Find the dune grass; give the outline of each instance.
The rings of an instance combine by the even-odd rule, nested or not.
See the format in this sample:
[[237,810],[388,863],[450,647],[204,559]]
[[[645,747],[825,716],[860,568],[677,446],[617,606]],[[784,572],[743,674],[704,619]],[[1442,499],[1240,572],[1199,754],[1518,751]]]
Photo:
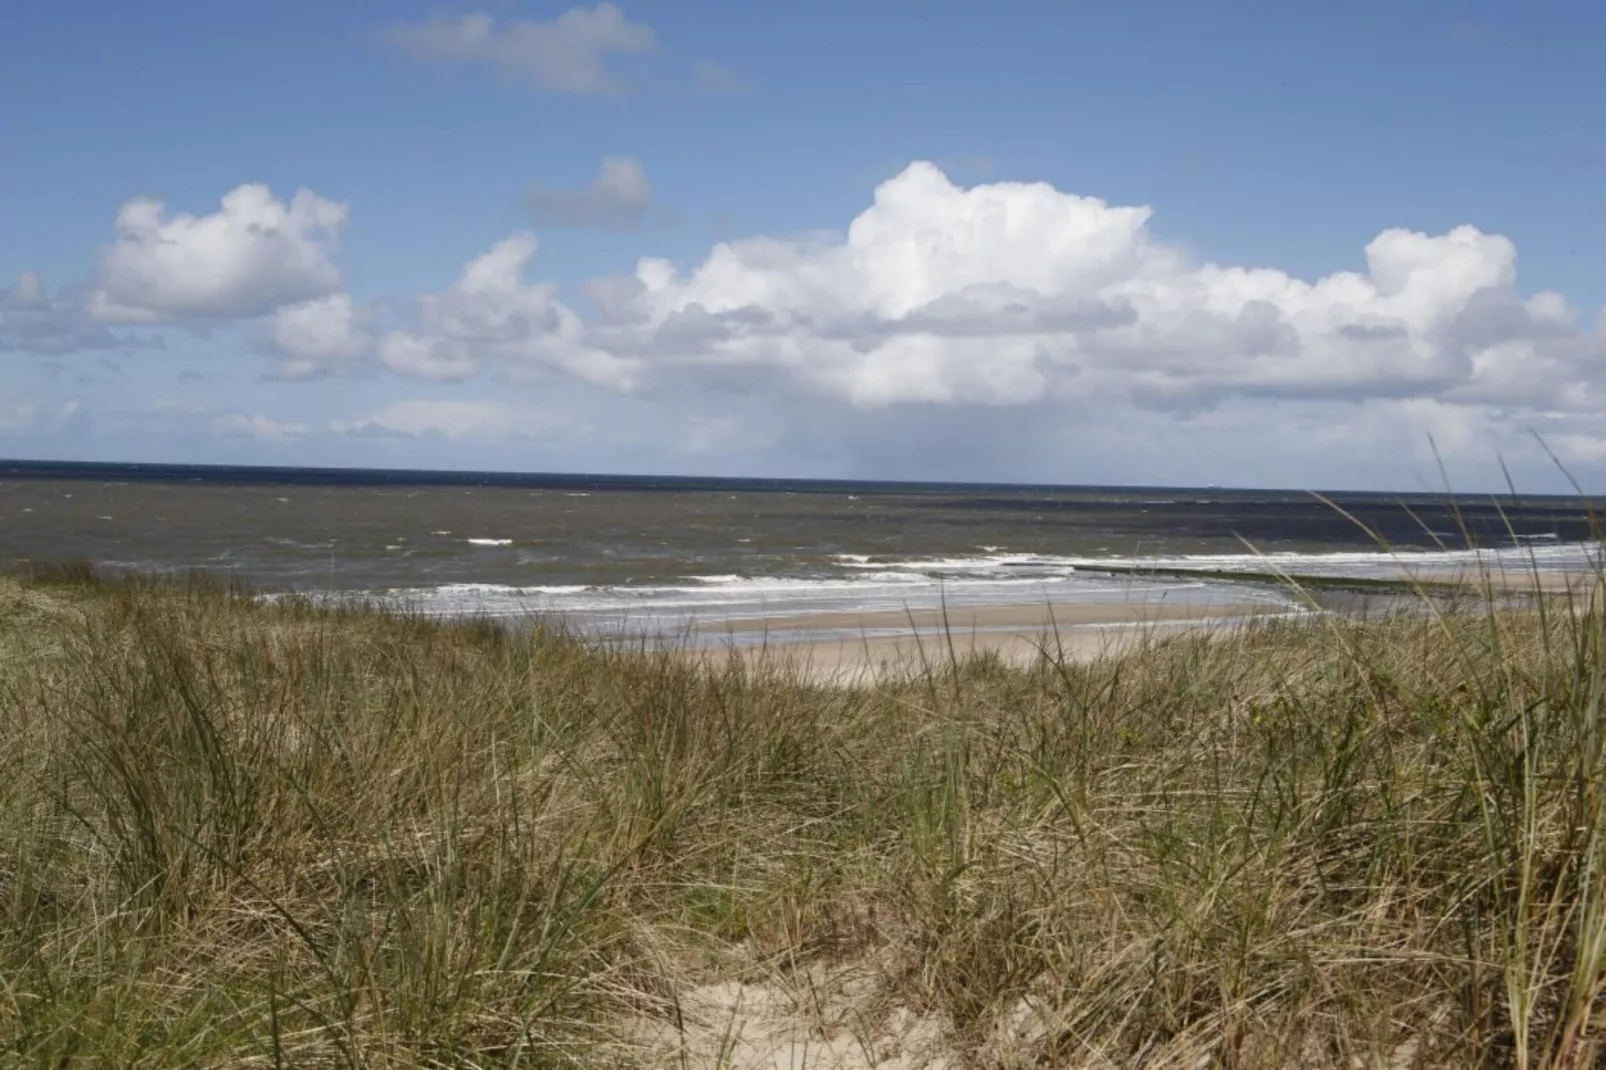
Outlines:
[[1575,1067],[1596,1063],[1606,980],[1605,645],[1594,607],[1423,613],[1374,622],[1261,623],[1226,637],[1171,636],[1117,660],[1013,670],[983,656],[860,688],[817,688],[778,665],[700,664],[674,654],[595,650],[557,634],[257,601],[215,586],[67,574],[0,584],[0,1064],[21,1066],[320,1066]]

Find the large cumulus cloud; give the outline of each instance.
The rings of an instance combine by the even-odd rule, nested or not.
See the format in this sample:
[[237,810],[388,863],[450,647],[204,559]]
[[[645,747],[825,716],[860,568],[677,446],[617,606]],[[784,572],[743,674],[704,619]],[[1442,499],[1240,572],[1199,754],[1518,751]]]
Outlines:
[[[413,351],[450,351],[449,367],[465,371],[500,356],[562,368],[602,385],[628,392],[687,379],[749,387],[777,386],[869,409],[912,403],[951,406],[1035,406],[1042,402],[1130,404],[1148,408],[1197,410],[1231,397],[1301,400],[1432,399],[1450,404],[1578,412],[1599,408],[1603,336],[1555,293],[1520,294],[1513,243],[1466,225],[1436,236],[1396,228],[1380,233],[1365,249],[1366,270],[1303,281],[1278,270],[1198,261],[1150,232],[1151,211],[1060,191],[1047,184],[1000,182],[961,189],[930,163],[916,163],[883,184],[845,233],[788,240],[760,236],[718,245],[689,270],[649,256],[628,276],[595,281],[587,290],[594,310],[584,320],[550,290],[530,284],[478,288],[472,317],[442,317],[437,309],[463,301],[461,281],[406,339]],[[514,238],[520,251],[519,270],[533,252],[533,238]],[[506,243],[488,256],[510,264]]]
[[1365,273],[1336,273],[1309,283],[1276,270],[1198,263],[1150,234],[1148,208],[1120,207],[1039,184],[999,183],[959,189],[931,164],[915,164],[882,186],[842,239],[803,243],[754,239],[717,246],[702,264],[684,274],[666,261],[645,259],[596,333],[605,346],[657,365],[768,367],[810,388],[867,407],[904,402],[1022,404],[1040,400],[1122,398],[1152,405],[1187,404],[1231,394],[1305,398],[1444,396],[1470,401],[1506,402],[1517,387],[1534,404],[1589,405],[1597,399],[1592,364],[1602,351],[1600,334],[1580,334],[1575,315],[1558,294],[1518,295],[1513,243],[1467,225],[1438,236],[1388,229],[1367,245]]
[[225,194],[216,212],[198,216],[183,212],[169,213],[163,201],[138,197],[123,203],[116,218],[116,239],[103,250],[86,308],[92,319],[108,323],[141,324],[220,322],[261,316],[287,304],[319,298],[337,290],[342,278],[332,258],[349,219],[347,207],[302,188],[287,202],[276,198],[266,185],[246,184]]

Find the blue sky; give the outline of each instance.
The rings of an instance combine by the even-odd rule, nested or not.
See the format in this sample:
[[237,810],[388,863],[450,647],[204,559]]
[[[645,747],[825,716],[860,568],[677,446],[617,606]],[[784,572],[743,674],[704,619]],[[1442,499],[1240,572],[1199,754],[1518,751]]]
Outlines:
[[[23,5],[0,37],[0,280],[17,280],[0,300],[0,454],[22,457],[801,475],[1409,487],[1432,470],[1429,436],[1466,485],[1489,483],[1502,455],[1533,485],[1554,483],[1528,432],[1536,429],[1587,483],[1606,471],[1600,310],[1606,299],[1606,79],[1598,70],[1606,13],[1590,3],[883,4],[356,5],[270,4]],[[177,216],[212,216],[227,193],[253,183],[281,206],[305,188],[340,219],[290,236],[169,226]],[[118,235],[122,206],[160,201],[145,236]],[[472,260],[508,248],[493,281],[453,289]],[[295,352],[287,322],[317,325],[319,343]]]

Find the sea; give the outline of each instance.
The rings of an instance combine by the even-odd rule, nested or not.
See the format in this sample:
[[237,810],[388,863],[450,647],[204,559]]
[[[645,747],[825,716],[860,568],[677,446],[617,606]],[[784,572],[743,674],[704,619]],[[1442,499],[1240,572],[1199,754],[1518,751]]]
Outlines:
[[885,482],[0,461],[0,564],[88,563],[105,572],[198,572],[246,584],[262,596],[365,602],[435,616],[561,621],[575,631],[612,636],[672,633],[721,621],[985,604],[1289,599],[1265,573],[1373,579],[1465,572],[1469,567],[1553,571],[1593,567],[1598,557],[1595,520],[1606,503],[1577,497],[1297,492],[1280,490]]

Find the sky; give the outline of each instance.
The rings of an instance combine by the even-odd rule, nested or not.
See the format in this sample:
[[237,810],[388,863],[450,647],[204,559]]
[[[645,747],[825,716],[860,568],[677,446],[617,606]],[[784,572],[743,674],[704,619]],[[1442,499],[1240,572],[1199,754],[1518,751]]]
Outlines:
[[0,41],[0,456],[31,459],[1390,490],[1606,487],[1606,7],[1589,1],[1093,2],[717,4],[703,0],[573,4],[486,0],[482,5],[65,1],[11,6]]

